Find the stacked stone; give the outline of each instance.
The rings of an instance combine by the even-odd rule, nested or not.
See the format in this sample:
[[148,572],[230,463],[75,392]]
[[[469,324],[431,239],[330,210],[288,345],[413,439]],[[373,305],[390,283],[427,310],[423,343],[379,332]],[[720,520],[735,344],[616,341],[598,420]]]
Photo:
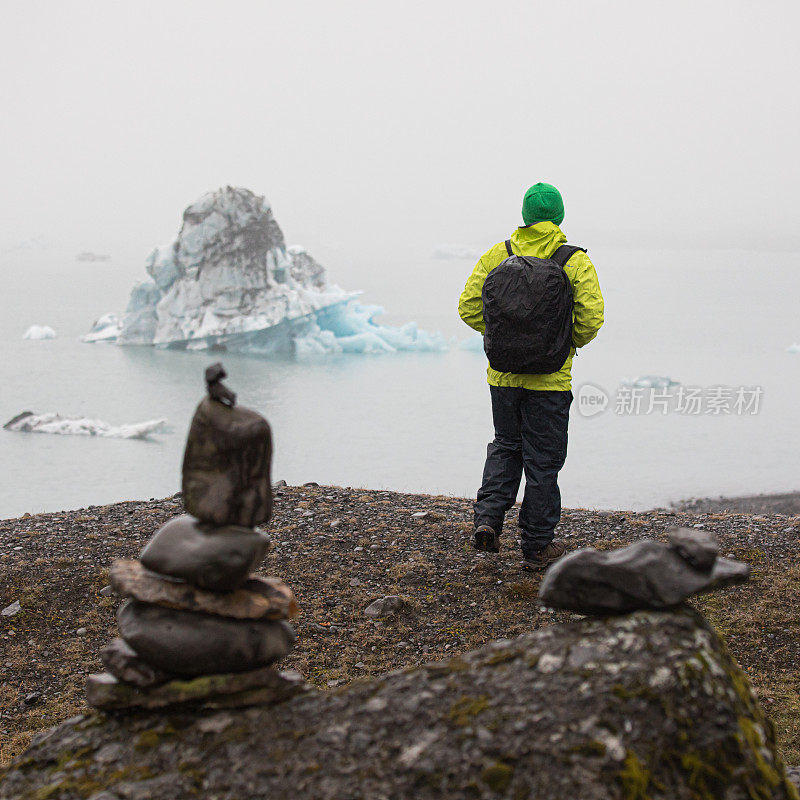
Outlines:
[[219,363],[205,371],[209,394],[198,406],[191,425],[183,465],[183,495],[186,514],[166,523],[144,548],[138,561],[118,560],[111,567],[112,589],[126,599],[117,613],[120,635],[100,651],[107,673],[90,676],[87,685],[87,702],[100,708],[153,707],[191,701],[217,707],[280,699],[305,687],[297,676],[279,672],[271,665],[290,652],[296,637],[287,620],[298,612],[293,593],[281,580],[251,575],[269,549],[270,538],[254,527],[270,519],[272,507],[270,476],[271,434],[267,421],[254,411],[235,406],[235,395],[220,382],[226,374]]

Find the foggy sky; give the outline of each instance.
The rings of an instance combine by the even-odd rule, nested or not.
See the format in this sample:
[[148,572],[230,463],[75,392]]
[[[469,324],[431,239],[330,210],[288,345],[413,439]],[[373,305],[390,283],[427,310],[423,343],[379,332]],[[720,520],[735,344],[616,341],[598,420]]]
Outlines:
[[794,40],[800,15],[796,2],[490,2],[332,2],[224,2],[160,0],[156,2],[49,2],[4,0],[0,33],[2,84],[0,245],[7,247],[38,234],[60,248],[108,252],[140,262],[152,246],[175,237],[182,209],[203,192],[225,184],[242,185],[268,196],[290,243],[301,242],[325,263],[389,252],[405,257],[424,256],[439,242],[489,247],[518,225],[521,196],[528,185],[541,179],[558,185],[566,201],[565,231],[582,244],[783,248],[798,247],[798,49]]

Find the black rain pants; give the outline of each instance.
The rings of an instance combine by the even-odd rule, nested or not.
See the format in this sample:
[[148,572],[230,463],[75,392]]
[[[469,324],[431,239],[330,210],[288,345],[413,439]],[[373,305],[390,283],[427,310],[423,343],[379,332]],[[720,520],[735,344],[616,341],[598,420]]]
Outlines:
[[569,409],[573,398],[572,391],[543,391],[512,387],[490,386],[495,437],[488,447],[482,482],[474,507],[474,525],[489,525],[500,534],[505,514],[515,503],[523,471],[526,479],[524,496],[519,515],[523,556],[533,555],[552,541],[561,513],[561,499],[557,479],[566,457],[567,450]]

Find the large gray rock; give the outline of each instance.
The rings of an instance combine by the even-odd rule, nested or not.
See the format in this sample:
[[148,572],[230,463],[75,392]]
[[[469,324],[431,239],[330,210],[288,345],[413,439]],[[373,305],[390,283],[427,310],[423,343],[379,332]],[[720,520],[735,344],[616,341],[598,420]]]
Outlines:
[[236,620],[194,612],[179,610],[128,600],[118,609],[117,618],[121,636],[143,660],[162,671],[180,676],[196,676],[206,674],[249,671],[270,664],[287,655],[295,641],[294,631],[286,622],[263,620]]
[[372,618],[379,618],[392,616],[403,608],[405,604],[402,598],[396,595],[389,595],[375,600],[366,607],[364,611],[365,616]]
[[229,592],[211,591],[200,589],[186,582],[164,578],[145,569],[139,561],[120,559],[112,564],[110,576],[113,589],[118,595],[171,608],[208,613],[239,619],[258,619],[263,618],[277,620],[295,617],[298,611],[297,603],[290,588],[281,579],[250,576],[239,588]]
[[684,609],[674,612],[650,612],[553,626],[512,640],[498,641],[462,657],[355,683],[332,692],[311,693],[275,706],[217,713],[172,710],[168,717],[151,712],[72,720],[39,739],[11,765],[0,790],[1,800],[69,799],[106,791],[114,797],[146,796],[152,800],[278,798],[300,800],[478,798],[536,798],[540,800],[696,800],[700,798],[796,800],[777,751],[774,731],[749,685],[716,633],[694,612]]
[[586,614],[605,614],[624,613],[641,609],[659,609],[672,607],[692,596],[746,581],[751,571],[747,564],[717,556],[717,544],[709,534],[682,529],[671,532],[669,545],[647,539],[614,551],[599,551],[586,547],[567,555],[549,568],[540,585],[540,598],[547,605]]
[[226,525],[253,526],[269,520],[272,509],[272,493],[270,475],[272,444],[270,427],[266,420],[255,411],[238,406],[227,405],[208,396],[199,404],[191,423],[184,456],[182,485],[184,505],[188,512],[204,522],[220,526]]
[[241,585],[264,558],[271,541],[266,534],[246,528],[232,525],[219,528],[212,525],[200,523],[197,519],[189,515],[182,515],[165,524],[154,536],[141,553],[140,560],[144,567],[151,571],[182,579],[203,588],[214,590],[233,590]]

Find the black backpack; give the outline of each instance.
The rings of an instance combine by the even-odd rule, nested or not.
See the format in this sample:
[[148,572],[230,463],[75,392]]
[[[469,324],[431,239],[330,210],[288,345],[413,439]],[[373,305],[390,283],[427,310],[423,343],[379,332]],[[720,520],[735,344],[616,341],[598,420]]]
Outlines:
[[547,259],[514,255],[509,239],[505,244],[509,256],[487,276],[482,289],[483,315],[485,323],[484,348],[491,367],[497,371],[521,374],[548,374],[558,371],[565,363],[571,347],[573,303],[572,287],[563,267],[576,251],[586,249],[576,246],[562,245]]

